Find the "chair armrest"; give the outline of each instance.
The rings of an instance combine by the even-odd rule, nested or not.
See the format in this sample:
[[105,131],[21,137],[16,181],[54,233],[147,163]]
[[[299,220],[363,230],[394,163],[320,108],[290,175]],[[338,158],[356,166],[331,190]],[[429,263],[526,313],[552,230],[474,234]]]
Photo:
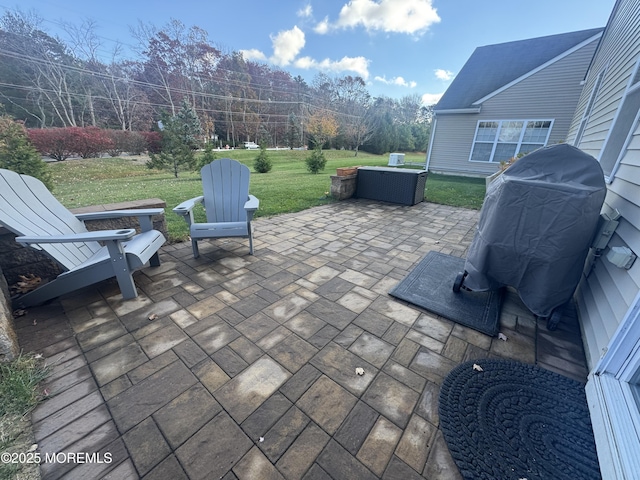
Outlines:
[[251,222],[253,218],[254,212],[258,209],[259,205],[259,200],[254,196],[249,194],[247,202],[245,202],[244,208],[246,212],[247,220],[249,222]]
[[142,231],[149,231],[153,229],[152,217],[155,215],[159,215],[164,213],[164,209],[160,208],[152,208],[148,209],[136,209],[120,210],[75,214],[76,218],[81,221],[92,220],[96,220],[113,219],[129,217],[137,217]]
[[63,243],[83,242],[92,241],[123,241],[131,238],[136,234],[135,229],[124,229],[120,230],[109,230],[90,232],[75,234],[47,236],[22,236],[16,237],[16,241],[23,244]]
[[244,209],[248,211],[254,211],[258,209],[259,207],[259,199],[252,195],[249,195],[249,199],[247,201],[244,206]]
[[173,207],[173,212],[177,214],[182,216],[186,216],[198,203],[202,203],[204,199],[204,196],[198,196],[183,202],[174,208]]
[[163,213],[165,209],[159,208],[153,208],[151,209],[134,209],[124,210],[106,211],[76,214],[75,217],[82,221],[89,220],[116,219],[114,218],[149,216],[158,215]]

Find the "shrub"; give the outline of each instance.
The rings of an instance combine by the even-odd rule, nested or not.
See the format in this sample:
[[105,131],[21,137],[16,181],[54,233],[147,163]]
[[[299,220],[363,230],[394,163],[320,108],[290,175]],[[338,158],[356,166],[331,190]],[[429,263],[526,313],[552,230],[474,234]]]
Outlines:
[[146,132],[139,132],[146,141],[146,149],[149,153],[153,153],[155,154],[159,153],[162,149],[162,136],[159,132],[151,131]]
[[29,129],[28,134],[29,140],[42,155],[50,157],[58,161],[63,161],[70,157],[74,152],[72,140],[66,128],[49,128],[45,129]]
[[317,148],[312,151],[310,156],[306,158],[305,163],[306,161],[307,170],[312,173],[316,174],[320,171],[324,170],[326,163],[326,159],[321,149]]
[[107,135],[111,141],[111,145],[107,148],[106,152],[112,157],[120,156],[122,152],[127,151],[127,145],[128,139],[127,137],[130,132],[125,131],[121,130],[106,130]]
[[261,146],[259,155],[255,158],[254,163],[254,170],[259,173],[268,173],[272,168],[272,161],[268,158],[266,148],[263,146]]
[[13,120],[7,116],[0,116],[0,168],[5,168],[21,174],[26,174],[39,179],[51,190],[52,185],[47,165],[42,159],[41,156],[29,140],[26,130],[23,125]]
[[102,153],[108,150],[114,145],[107,131],[96,127],[69,127],[68,130],[72,140],[73,151],[84,159],[91,158],[98,158]]
[[208,142],[205,146],[204,153],[197,159],[196,168],[199,172],[205,165],[211,164],[210,163],[217,159],[215,152],[213,150],[213,146],[211,142]]
[[132,155],[139,155],[147,150],[147,141],[143,135],[139,132],[127,132],[127,147],[125,151],[129,152]]

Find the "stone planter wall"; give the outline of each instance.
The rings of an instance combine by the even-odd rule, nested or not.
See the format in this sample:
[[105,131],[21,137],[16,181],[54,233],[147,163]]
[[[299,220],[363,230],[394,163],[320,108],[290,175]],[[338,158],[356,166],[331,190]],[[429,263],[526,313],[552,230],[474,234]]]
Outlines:
[[17,337],[15,332],[12,312],[7,282],[2,274],[2,270],[0,267],[0,362],[13,360],[19,354],[19,347]]
[[331,196],[338,200],[344,200],[353,197],[355,193],[357,184],[357,170],[356,173],[351,175],[331,175]]
[[344,167],[336,169],[336,175],[330,176],[331,180],[331,196],[338,200],[343,200],[351,198],[355,195],[357,184],[357,178],[358,166],[352,167]]

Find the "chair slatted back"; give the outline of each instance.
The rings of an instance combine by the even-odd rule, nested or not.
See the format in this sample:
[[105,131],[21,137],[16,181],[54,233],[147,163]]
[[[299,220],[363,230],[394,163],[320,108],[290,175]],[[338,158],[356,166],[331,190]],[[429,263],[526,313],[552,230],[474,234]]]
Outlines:
[[[9,170],[0,169],[0,223],[18,236],[37,236],[60,235],[87,232],[86,226],[56,199],[41,181],[31,176],[21,175]],[[71,269],[81,264],[101,248],[99,242],[79,242],[71,243],[38,244],[38,248],[42,250],[66,269]]]
[[247,221],[246,212],[244,206],[248,199],[250,171],[248,167],[234,160],[226,158],[216,160],[201,169],[203,191],[207,220],[210,223],[234,222]]

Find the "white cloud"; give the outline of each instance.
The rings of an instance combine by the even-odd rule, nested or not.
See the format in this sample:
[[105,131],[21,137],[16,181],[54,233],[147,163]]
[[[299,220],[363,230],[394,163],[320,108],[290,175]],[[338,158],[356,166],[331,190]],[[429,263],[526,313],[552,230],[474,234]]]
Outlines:
[[270,59],[272,63],[282,66],[289,65],[296,57],[305,45],[305,33],[296,26],[292,29],[279,32],[277,35],[271,37],[273,48],[273,54]]
[[328,17],[326,17],[314,27],[314,31],[319,34],[326,34],[329,30],[330,27]]
[[435,94],[427,93],[423,94],[421,98],[424,105],[429,106],[438,103],[444,92],[442,93]]
[[366,81],[369,75],[368,68],[369,60],[363,57],[344,57],[340,60],[336,61],[328,59],[318,61],[307,56],[299,58],[295,61],[294,65],[299,68],[304,69],[314,69],[326,71],[337,72],[349,71],[355,73],[360,76]]
[[432,4],[432,0],[352,0],[342,7],[337,21],[332,26],[325,20],[326,24],[321,29],[319,24],[316,28],[316,33],[325,33],[332,28],[350,28],[362,26],[369,31],[378,31],[413,34],[420,34],[427,30],[432,24],[440,22],[440,18]]
[[309,3],[307,5],[298,11],[297,14],[298,16],[303,18],[307,18],[312,16],[312,7]]
[[417,86],[417,82],[413,81],[407,81],[401,76],[395,77],[390,79],[386,79],[386,76],[377,76],[373,78],[375,80],[388,85],[394,85],[411,88],[415,88]]
[[437,69],[434,71],[436,78],[437,78],[444,81],[448,81],[452,79],[454,77],[454,73],[448,70],[441,69]]
[[240,50],[240,52],[245,60],[258,60],[263,61],[267,58],[265,54],[261,51],[257,49],[251,49],[247,50]]

